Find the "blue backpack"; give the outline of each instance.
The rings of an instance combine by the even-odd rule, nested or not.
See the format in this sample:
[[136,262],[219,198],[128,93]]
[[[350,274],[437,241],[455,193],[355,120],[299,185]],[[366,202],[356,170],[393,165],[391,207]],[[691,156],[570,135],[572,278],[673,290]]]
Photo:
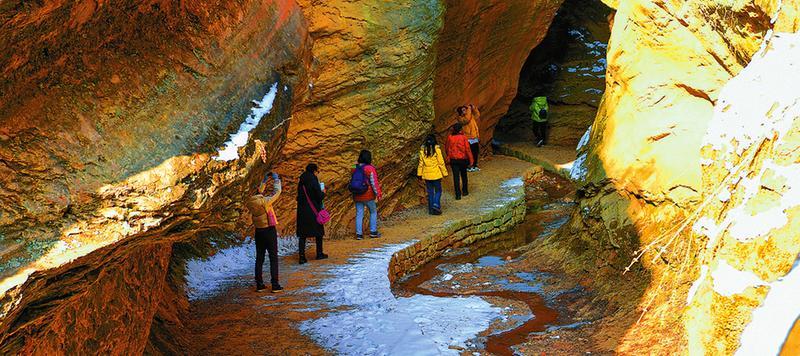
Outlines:
[[352,175],[348,189],[355,195],[359,195],[367,192],[369,188],[368,178],[364,170],[364,165],[357,165],[355,170]]

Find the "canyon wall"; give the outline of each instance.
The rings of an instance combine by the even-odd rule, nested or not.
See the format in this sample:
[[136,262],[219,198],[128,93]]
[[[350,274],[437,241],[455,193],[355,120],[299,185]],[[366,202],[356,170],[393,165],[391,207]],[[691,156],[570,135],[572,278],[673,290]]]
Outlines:
[[[561,235],[561,243],[580,256],[581,264],[596,265],[595,286],[620,300],[640,295],[628,305],[636,315],[616,350],[625,353],[673,353],[677,348],[691,354],[730,354],[740,350],[779,350],[799,313],[791,302],[769,302],[800,288],[794,277],[800,244],[798,238],[796,189],[798,96],[789,84],[798,80],[797,65],[788,58],[797,58],[798,3],[785,1],[707,2],[661,1],[605,1],[616,10],[609,45],[605,93],[586,145],[578,161],[580,208]],[[756,324],[758,319],[786,315],[769,323]],[[776,340],[770,349],[762,343],[767,339]]]
[[[0,288],[2,295],[0,342],[2,353],[141,353],[163,292],[173,242],[236,229],[242,202],[265,172],[252,144],[240,150],[244,143],[261,140],[273,161],[285,140],[285,127],[278,124],[292,111],[293,89],[301,80],[308,61],[306,32],[300,7],[288,1],[245,1],[233,3],[181,3],[162,1],[108,3],[88,1],[57,1],[42,3],[15,1],[0,5],[0,65],[4,79],[0,84]],[[233,156],[239,160],[216,160]]]
[[[386,191],[380,207],[384,213],[418,202],[413,176],[418,148],[426,133],[445,130],[454,120],[453,107],[468,100],[482,108],[484,145],[516,89],[516,76],[527,54],[541,39],[561,1],[379,1],[345,2],[302,1],[174,2],[155,0],[112,4],[91,1],[63,0],[43,4],[17,1],[0,4],[0,66],[6,79],[0,83],[0,288],[0,349],[4,353],[110,353],[171,352],[179,343],[180,313],[186,310],[179,271],[184,252],[174,246],[213,241],[229,243],[233,232],[249,233],[249,219],[241,204],[268,170],[274,168],[286,177],[286,193],[278,203],[282,233],[293,233],[294,182],[301,168],[313,160],[321,165],[321,180],[328,184],[327,208],[334,212],[329,236],[350,235],[353,211],[345,185],[359,149],[371,148]],[[260,162],[256,146],[266,147],[267,165]]]
[[610,9],[599,0],[566,0],[554,19],[545,38],[530,54],[521,70],[518,91],[507,112],[498,124],[496,137],[501,141],[534,141],[530,108],[533,97],[545,95],[548,99],[550,112],[548,117],[549,125],[548,144],[575,147],[594,119],[605,87],[606,49],[610,32],[609,21]]
[[[308,162],[317,162],[320,167],[320,178],[329,190],[325,204],[333,216],[327,232],[331,237],[351,237],[354,233],[355,208],[346,186],[360,150],[370,149],[382,182],[385,198],[379,202],[379,210],[384,216],[405,206],[420,204],[423,190],[414,179],[419,147],[427,134],[433,132],[442,133],[455,122],[455,107],[472,102],[483,112],[480,124],[483,145],[488,145],[494,126],[505,111],[516,91],[518,72],[530,50],[540,42],[561,2],[557,0],[515,1],[469,0],[429,1],[375,1],[354,2],[300,1],[313,39],[314,66],[310,76],[308,98],[297,105],[278,171],[294,181]],[[293,233],[294,202],[287,198],[283,203],[280,215],[285,218],[284,233]],[[288,196],[296,194],[295,181],[288,185]]]

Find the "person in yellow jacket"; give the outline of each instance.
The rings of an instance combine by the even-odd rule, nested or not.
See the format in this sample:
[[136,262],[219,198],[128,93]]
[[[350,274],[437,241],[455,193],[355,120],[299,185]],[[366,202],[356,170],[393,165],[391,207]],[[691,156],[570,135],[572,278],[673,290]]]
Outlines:
[[420,149],[417,175],[425,181],[428,199],[428,206],[429,214],[434,215],[441,215],[442,178],[448,175],[444,159],[440,148],[437,144],[435,134],[428,135],[424,144]]
[[468,139],[474,160],[473,161],[473,165],[467,170],[471,172],[479,171],[478,165],[479,149],[479,129],[478,122],[480,119],[480,110],[472,104],[462,106],[457,109],[459,123],[463,124],[463,132]]
[[[259,185],[256,194],[252,196],[247,200],[246,205],[252,215],[252,219],[255,226],[255,232],[254,237],[256,248],[255,272],[256,290],[260,292],[266,289],[263,282],[262,274],[265,252],[268,252],[270,265],[271,290],[274,294],[283,290],[279,283],[278,248],[276,227],[278,223],[273,204],[280,194],[282,190],[280,178],[277,173],[271,173],[266,175]],[[273,178],[273,190],[271,195],[265,195],[268,180],[270,176]],[[266,161],[266,155],[261,146],[262,160]]]

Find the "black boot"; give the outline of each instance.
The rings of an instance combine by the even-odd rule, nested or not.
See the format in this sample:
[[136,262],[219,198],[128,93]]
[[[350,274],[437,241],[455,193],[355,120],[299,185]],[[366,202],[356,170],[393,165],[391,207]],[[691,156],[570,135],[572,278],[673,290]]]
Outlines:
[[318,260],[327,259],[328,255],[324,254],[323,249],[323,239],[321,236],[315,238],[316,248],[316,259]]
[[303,264],[307,263],[307,260],[305,256],[306,239],[304,237],[300,237],[298,242],[299,256],[299,264]]

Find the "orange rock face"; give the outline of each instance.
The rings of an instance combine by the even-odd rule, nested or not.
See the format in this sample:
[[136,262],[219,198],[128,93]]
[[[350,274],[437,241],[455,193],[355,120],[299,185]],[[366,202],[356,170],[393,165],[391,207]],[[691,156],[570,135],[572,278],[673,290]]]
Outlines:
[[[0,85],[0,289],[0,350],[4,353],[52,352],[113,353],[170,350],[170,328],[179,323],[180,278],[171,277],[167,267],[181,264],[171,247],[175,241],[202,240],[210,236],[248,229],[241,202],[272,166],[287,176],[287,193],[278,204],[285,232],[292,232],[293,180],[307,162],[318,161],[329,190],[327,206],[335,215],[329,229],[334,236],[349,234],[353,211],[344,186],[359,149],[372,148],[387,195],[381,206],[384,213],[418,201],[412,175],[421,138],[430,131],[442,131],[453,119],[453,107],[465,102],[475,103],[483,110],[482,134],[487,144],[494,125],[516,90],[517,73],[528,52],[541,38],[561,1],[514,2],[492,1],[405,1],[327,2],[285,0],[181,3],[157,1],[114,3],[65,0],[41,4],[18,1],[0,6],[0,65],[4,78]],[[261,164],[255,153],[255,139],[265,142],[269,164]],[[238,130],[250,133],[230,137]],[[239,159],[216,160],[233,155]]]
[[[233,3],[178,3],[163,1],[109,3],[85,1],[57,1],[42,3],[17,2],[0,6],[0,67],[4,79],[0,84],[0,279],[0,342],[2,353],[119,353],[144,350],[153,316],[160,303],[172,241],[201,237],[208,231],[234,231],[242,202],[267,170],[254,155],[253,139],[263,140],[273,160],[285,140],[285,125],[272,130],[291,110],[293,86],[305,76],[307,39],[303,18],[296,3],[281,1],[248,1]],[[223,143],[258,109],[261,122],[249,132],[250,145],[238,151],[239,160],[223,161],[214,159]],[[271,110],[263,109],[269,100]]]

